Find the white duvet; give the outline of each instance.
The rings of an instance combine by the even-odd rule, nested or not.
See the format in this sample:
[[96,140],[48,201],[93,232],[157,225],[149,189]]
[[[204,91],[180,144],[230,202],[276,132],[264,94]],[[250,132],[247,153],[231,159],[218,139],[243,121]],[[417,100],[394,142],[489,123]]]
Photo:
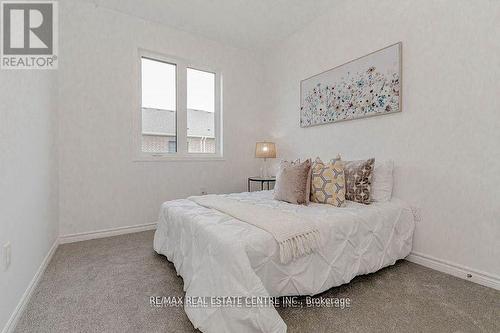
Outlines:
[[[223,195],[230,198],[260,205],[277,208],[313,219],[323,238],[323,245],[316,252],[286,264],[280,263],[278,243],[270,234],[263,230],[214,210],[206,208],[186,199],[166,202],[162,205],[160,217],[154,239],[154,249],[174,263],[178,274],[184,278],[184,289],[188,298],[211,296],[271,296],[314,295],[348,282],[357,275],[374,272],[407,256],[411,250],[414,221],[410,206],[395,198],[388,202],[365,205],[347,201],[347,207],[339,208],[328,205],[312,203],[308,206],[293,205],[272,199],[272,190]],[[286,332],[286,325],[273,307],[197,307],[185,306],[185,311],[194,326],[204,332]]]

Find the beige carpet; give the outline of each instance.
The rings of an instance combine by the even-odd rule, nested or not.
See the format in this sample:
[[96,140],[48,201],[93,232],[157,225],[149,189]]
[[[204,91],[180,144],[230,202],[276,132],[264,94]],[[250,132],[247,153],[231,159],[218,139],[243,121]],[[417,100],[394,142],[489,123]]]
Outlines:
[[[16,332],[195,332],[182,308],[152,308],[149,304],[149,296],[183,296],[182,279],[176,275],[175,267],[164,257],[156,254],[152,248],[153,231],[69,244],[60,246],[42,278],[18,324]],[[350,309],[322,308],[279,308],[279,312],[288,326],[288,332],[496,332],[500,332],[500,292],[401,260],[395,265],[370,275],[358,277],[346,285],[331,289],[320,296],[327,297],[349,297],[352,303]]]

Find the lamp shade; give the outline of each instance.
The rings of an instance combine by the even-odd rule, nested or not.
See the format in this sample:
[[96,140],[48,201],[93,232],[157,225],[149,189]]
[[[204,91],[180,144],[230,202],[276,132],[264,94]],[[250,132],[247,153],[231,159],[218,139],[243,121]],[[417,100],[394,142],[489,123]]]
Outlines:
[[276,148],[274,143],[270,142],[257,142],[256,144],[255,153],[255,157],[258,158],[275,158],[276,156]]

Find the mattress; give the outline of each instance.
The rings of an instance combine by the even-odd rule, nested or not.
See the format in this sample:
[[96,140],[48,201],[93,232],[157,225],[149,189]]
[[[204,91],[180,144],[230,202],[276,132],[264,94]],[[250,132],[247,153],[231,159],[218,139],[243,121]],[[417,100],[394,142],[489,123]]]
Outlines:
[[200,206],[188,199],[169,201],[162,205],[154,241],[154,248],[157,253],[164,255],[174,264],[178,274],[182,276],[187,299],[208,299],[219,298],[218,303],[197,303],[202,305],[184,306],[186,313],[194,326],[204,332],[286,332],[286,325],[273,306],[220,306],[220,297],[238,297],[242,298],[275,296],[314,295],[348,282],[358,275],[371,273],[393,264],[399,259],[405,258],[411,251],[414,226],[414,218],[410,207],[401,200],[394,198],[388,202],[365,205],[348,201],[345,207],[340,208],[329,205],[312,203],[307,206],[294,205],[272,199],[272,190],[221,195],[235,200],[275,208],[309,218],[314,221],[322,236],[322,246],[315,253],[299,258],[289,264],[282,264],[279,259],[279,246],[273,237],[265,231],[215,210]]

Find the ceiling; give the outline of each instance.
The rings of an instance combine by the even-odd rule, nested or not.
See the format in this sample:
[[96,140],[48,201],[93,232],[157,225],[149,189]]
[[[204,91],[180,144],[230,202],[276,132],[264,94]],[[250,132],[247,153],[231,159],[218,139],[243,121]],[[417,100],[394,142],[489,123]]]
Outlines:
[[320,15],[334,4],[337,0],[90,0],[100,6],[169,26],[227,44],[245,49],[264,50],[295,32]]

